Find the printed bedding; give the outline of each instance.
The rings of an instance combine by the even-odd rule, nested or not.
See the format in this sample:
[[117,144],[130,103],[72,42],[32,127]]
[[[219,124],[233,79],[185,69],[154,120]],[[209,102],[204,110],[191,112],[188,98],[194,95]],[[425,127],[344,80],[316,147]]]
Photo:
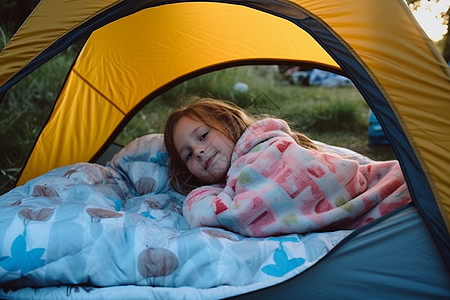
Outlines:
[[[183,196],[172,190],[167,179],[167,155],[164,151],[161,134],[151,134],[137,139],[125,147],[105,166],[87,163],[79,163],[55,169],[16,188],[0,197],[0,298],[17,299],[32,299],[65,298],[94,299],[123,297],[137,299],[165,299],[169,298],[206,299],[224,298],[271,286],[286,280],[306,270],[318,261],[352,231],[346,230],[301,235],[293,234],[262,238],[247,237],[218,228],[203,227],[191,229],[181,213]],[[328,150],[353,157],[363,164],[371,161],[367,158],[346,149],[320,144]]]

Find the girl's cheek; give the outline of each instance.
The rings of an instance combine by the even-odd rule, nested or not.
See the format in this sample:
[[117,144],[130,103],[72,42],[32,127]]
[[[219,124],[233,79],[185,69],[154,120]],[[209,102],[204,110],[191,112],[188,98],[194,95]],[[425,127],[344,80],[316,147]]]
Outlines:
[[196,173],[197,169],[195,163],[189,162],[187,166],[188,170],[193,174]]

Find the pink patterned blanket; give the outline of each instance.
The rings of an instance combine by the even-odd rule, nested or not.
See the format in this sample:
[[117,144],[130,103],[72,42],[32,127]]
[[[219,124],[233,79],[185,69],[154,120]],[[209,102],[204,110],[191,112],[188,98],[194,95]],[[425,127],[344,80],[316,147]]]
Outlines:
[[410,202],[410,195],[401,170],[397,161],[375,162],[362,165],[358,161],[327,152],[306,149],[298,145],[289,135],[290,129],[284,121],[276,119],[266,119],[258,122],[247,129],[238,142],[234,150],[225,185],[214,185],[197,188],[188,195],[184,201],[183,214],[192,227],[208,226],[225,228],[246,236],[270,236],[291,233],[305,233],[313,231],[330,231],[340,229],[354,229],[368,223],[400,206]]

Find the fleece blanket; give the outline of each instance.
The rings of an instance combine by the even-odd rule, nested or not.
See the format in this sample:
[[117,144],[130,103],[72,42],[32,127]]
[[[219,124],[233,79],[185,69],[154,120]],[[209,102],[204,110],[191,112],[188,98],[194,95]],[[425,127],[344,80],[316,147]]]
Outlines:
[[[181,212],[184,197],[170,188],[167,172],[169,163],[160,134],[152,134],[135,140],[118,153],[106,166],[90,163],[79,163],[58,168],[29,181],[0,197],[0,299],[114,299],[120,296],[136,299],[215,299],[228,297],[277,284],[305,271],[320,260],[352,231],[342,230],[319,233],[301,234],[291,234],[261,238],[244,236],[224,229],[209,227],[191,228]],[[332,147],[336,151],[348,151]]]
[[192,227],[209,226],[221,227],[248,236],[271,236],[283,234],[358,228],[411,201],[409,193],[398,161],[374,162],[362,165],[356,160],[347,158],[324,151],[316,151],[299,146],[290,135],[290,129],[284,120],[268,118],[255,123],[247,129],[237,143],[232,155],[231,166],[227,174],[226,185],[216,185],[200,187],[189,194],[185,200],[184,215]]

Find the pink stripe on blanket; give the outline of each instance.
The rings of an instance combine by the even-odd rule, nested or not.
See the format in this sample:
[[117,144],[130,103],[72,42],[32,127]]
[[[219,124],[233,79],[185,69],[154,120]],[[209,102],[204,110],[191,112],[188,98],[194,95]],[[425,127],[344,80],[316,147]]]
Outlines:
[[272,212],[268,211],[266,211],[261,214],[252,222],[249,225],[250,230],[252,231],[255,236],[264,236],[267,234],[263,232],[261,228],[262,228],[276,222],[276,219]]

